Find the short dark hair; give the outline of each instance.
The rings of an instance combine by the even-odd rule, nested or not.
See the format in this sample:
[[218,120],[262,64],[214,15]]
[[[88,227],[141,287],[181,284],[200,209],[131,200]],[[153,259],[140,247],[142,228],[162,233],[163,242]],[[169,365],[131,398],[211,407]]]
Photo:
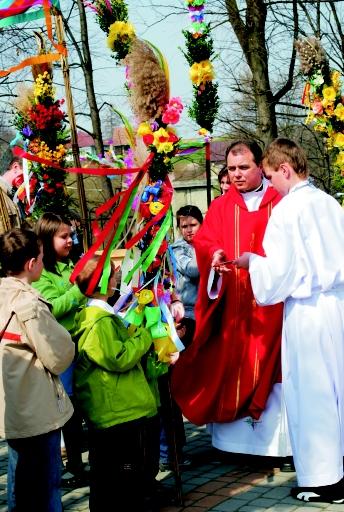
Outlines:
[[66,218],[51,212],[45,212],[36,223],[35,230],[37,234],[42,241],[44,254],[43,259],[44,269],[53,273],[58,274],[57,267],[57,256],[54,247],[53,238],[63,224],[71,225],[70,221]]
[[[87,261],[85,265],[81,271],[76,277],[75,281],[81,292],[82,292],[85,296],[92,277],[95,271],[97,266],[100,259],[100,255],[94,255],[91,259]],[[111,261],[111,270],[109,278],[113,276],[115,272],[115,266]],[[95,291],[99,285],[100,280],[101,276],[96,284]]]
[[9,164],[8,169],[11,169],[14,164],[17,164],[21,166],[22,168],[22,161],[19,157],[16,157],[12,158],[12,159]]
[[220,185],[221,183],[221,182],[224,177],[228,177],[229,180],[228,168],[227,170],[227,165],[226,165],[222,167],[218,174],[218,181]]
[[201,225],[203,222],[203,217],[202,213],[198,207],[196,206],[190,205],[186,205],[182,207],[176,212],[177,225],[178,229],[180,225],[180,219],[181,217],[190,216],[196,219]]
[[254,157],[254,161],[258,166],[262,160],[262,149],[256,141],[252,139],[239,139],[232,142],[227,148],[225,154],[226,164],[227,162],[227,157],[230,152],[236,153],[240,154],[245,147],[250,150]]
[[37,258],[40,253],[42,243],[36,233],[31,229],[15,228],[5,233],[0,236],[0,256],[1,274],[5,276],[8,275],[18,275],[23,271],[26,262],[33,258]]

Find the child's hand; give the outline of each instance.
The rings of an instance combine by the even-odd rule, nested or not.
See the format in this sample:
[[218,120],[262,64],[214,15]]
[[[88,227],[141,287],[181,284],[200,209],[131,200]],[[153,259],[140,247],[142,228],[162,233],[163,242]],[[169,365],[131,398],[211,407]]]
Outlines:
[[176,324],[176,331],[180,339],[183,339],[186,333],[186,326],[179,323],[180,324]]
[[175,353],[170,353],[168,354],[170,358],[170,365],[174,365],[178,360],[180,356],[180,352],[173,352]]
[[176,300],[170,304],[170,311],[174,319],[177,323],[181,321],[185,314],[185,312],[183,304],[180,300]]

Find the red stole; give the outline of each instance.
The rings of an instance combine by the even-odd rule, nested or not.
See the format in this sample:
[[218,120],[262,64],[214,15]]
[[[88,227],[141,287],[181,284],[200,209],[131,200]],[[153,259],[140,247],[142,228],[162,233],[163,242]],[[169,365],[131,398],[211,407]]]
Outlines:
[[210,300],[207,293],[207,284],[212,256],[215,250],[220,248],[224,250],[228,260],[236,258],[243,252],[248,251],[263,255],[262,242],[266,226],[273,206],[280,200],[280,196],[272,187],[268,188],[257,211],[249,212],[240,193],[232,186],[226,194],[212,203],[202,226],[194,240],[200,275],[199,293],[195,311],[196,319],[196,331],[193,343],[181,356],[172,373],[172,392],[184,415],[193,423],[200,424],[211,422],[228,422],[247,416],[259,419],[274,383],[281,381],[281,359],[280,352],[283,304],[261,307],[255,302],[250,283],[248,271],[232,267],[232,271],[224,275],[220,294],[217,300]]

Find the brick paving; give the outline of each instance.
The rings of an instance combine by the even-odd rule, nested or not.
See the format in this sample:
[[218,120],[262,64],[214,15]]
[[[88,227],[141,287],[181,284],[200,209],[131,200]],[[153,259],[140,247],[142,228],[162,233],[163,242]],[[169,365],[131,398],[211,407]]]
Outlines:
[[[192,465],[182,472],[184,506],[175,504],[162,508],[160,512],[179,512],[183,511],[202,512],[212,511],[217,512],[258,512],[262,511],[291,512],[307,509],[311,512],[344,512],[344,505],[335,505],[322,503],[304,504],[294,499],[289,496],[290,488],[295,485],[295,473],[284,473],[274,467],[276,460],[260,457],[253,457],[237,456],[233,454],[221,454],[211,448],[210,439],[204,427],[199,427],[186,423],[187,443],[184,454],[192,460]],[[71,490],[62,490],[62,499],[65,512],[88,511],[88,488],[82,488]],[[0,512],[6,512],[7,452],[5,441],[0,441]],[[173,492],[174,486],[174,477],[172,472],[159,472],[158,479]],[[109,511],[117,509],[109,505]],[[87,452],[84,456],[87,462]]]

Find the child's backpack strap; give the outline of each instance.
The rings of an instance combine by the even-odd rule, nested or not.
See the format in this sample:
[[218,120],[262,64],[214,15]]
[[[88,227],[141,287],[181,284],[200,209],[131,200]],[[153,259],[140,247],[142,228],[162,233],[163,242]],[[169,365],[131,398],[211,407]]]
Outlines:
[[0,342],[1,342],[7,328],[12,318],[15,313],[16,312],[12,311],[10,317],[6,323],[3,329],[1,330],[0,335]]

